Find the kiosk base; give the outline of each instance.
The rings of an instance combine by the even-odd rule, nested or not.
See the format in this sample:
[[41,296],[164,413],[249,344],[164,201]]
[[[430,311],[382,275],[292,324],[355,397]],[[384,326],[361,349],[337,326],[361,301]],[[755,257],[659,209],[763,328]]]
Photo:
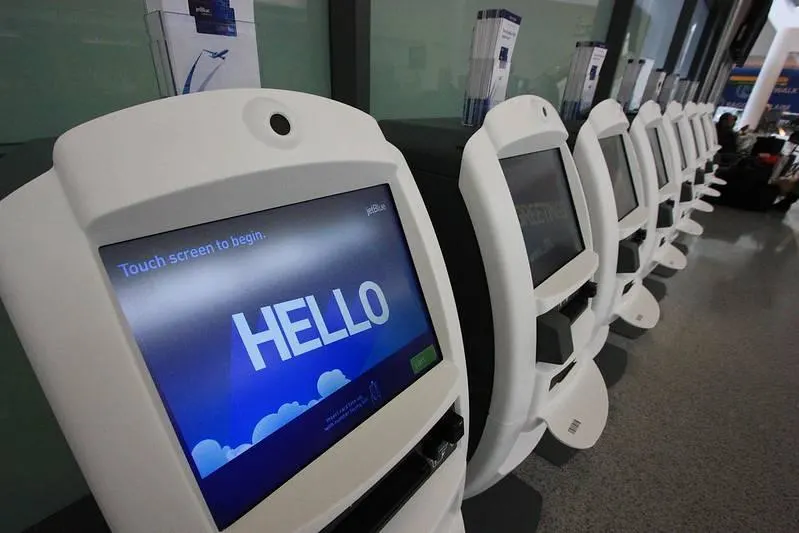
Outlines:
[[709,179],[709,184],[712,185],[718,185],[723,186],[727,184],[727,181],[723,179],[715,177],[716,176],[711,176]]
[[[594,355],[600,351],[601,344],[592,352],[590,360],[576,361],[576,365],[564,383],[570,390],[564,390],[549,400],[543,410],[538,415],[546,424],[549,433],[568,446],[577,449],[586,449],[595,445],[606,425],[609,408],[607,389],[602,376],[593,359]],[[603,345],[607,336],[607,326],[601,339]],[[578,390],[580,394],[570,393]]]
[[677,230],[683,233],[694,236],[701,236],[703,232],[703,228],[700,224],[695,221],[691,219],[686,217],[681,220],[676,226]]
[[704,196],[713,197],[711,198],[716,198],[721,196],[721,192],[713,188],[708,186],[705,186],[700,189],[700,194]]
[[662,265],[658,265],[653,269],[651,273],[659,277],[664,278],[669,278],[675,275],[679,270],[669,268]]
[[609,342],[605,344],[602,350],[594,360],[601,373],[607,388],[610,388],[619,382],[625,374],[629,355],[627,351],[620,347]]
[[667,286],[663,283],[651,277],[647,277],[642,280],[643,285],[649,290],[658,302],[662,301],[665,297],[667,293]]
[[647,329],[637,327],[634,325],[621,318],[618,318],[610,324],[610,331],[615,334],[633,340],[637,339],[649,330]]
[[653,260],[660,266],[676,271],[684,269],[687,265],[687,257],[686,259],[687,246],[684,251],[680,248],[684,245],[677,243],[670,243],[660,248],[656,253]]
[[569,462],[577,453],[579,450],[568,446],[555,438],[548,429],[535,448],[533,452],[555,466],[562,466]]
[[68,531],[79,531],[83,533],[112,533],[109,528],[93,496],[89,494],[27,529],[23,533],[62,533]]
[[714,211],[714,206],[702,200],[698,199],[694,201],[693,206],[696,210],[702,212],[709,213]]
[[660,310],[658,302],[648,289],[639,282],[630,290],[634,292],[627,299],[623,299],[623,304],[617,311],[618,317],[610,326],[610,331],[634,340],[656,325],[660,317]]
[[672,245],[675,248],[681,253],[685,256],[687,256],[689,252],[689,248],[687,244],[679,242],[673,242]]
[[541,516],[542,502],[542,496],[538,491],[523,482],[511,473],[489,489],[478,495],[463,502],[462,511],[466,533],[491,533],[500,531],[504,533],[531,533],[536,531]]

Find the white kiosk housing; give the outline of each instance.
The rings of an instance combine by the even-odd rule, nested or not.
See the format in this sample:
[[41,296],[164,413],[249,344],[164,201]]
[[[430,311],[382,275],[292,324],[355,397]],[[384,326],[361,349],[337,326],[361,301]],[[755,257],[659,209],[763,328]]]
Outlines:
[[451,289],[429,217],[401,155],[385,141],[374,119],[357,110],[317,96],[284,91],[252,89],[202,93],[151,102],[97,119],[63,134],[54,148],[54,168],[0,201],[0,292],[37,375],[108,524],[114,532],[241,532],[354,531],[357,525],[390,531],[463,531],[460,509],[466,463],[463,419],[469,419],[462,340]]
[[709,103],[701,104],[703,111],[701,116],[704,127],[708,145],[710,147],[710,151],[712,155],[716,154],[720,148],[717,138],[715,126],[713,122],[714,108],[713,104]]
[[678,216],[676,227],[679,232],[694,236],[700,236],[704,230],[700,224],[690,218],[691,211],[696,208],[707,211],[712,210],[712,206],[701,200],[697,202],[694,186],[694,179],[696,171],[696,157],[693,144],[690,142],[691,134],[688,123],[684,115],[682,106],[679,102],[670,101],[663,115],[666,128],[671,130],[671,135],[679,160],[681,177],[679,202],[677,210]]
[[708,160],[705,168],[707,175],[706,180],[709,185],[726,185],[727,181],[715,176],[718,165],[713,163],[716,154],[720,148],[716,136],[716,129],[712,119],[714,112],[714,106],[708,102],[702,104],[698,104],[700,121],[705,138],[705,144],[707,148],[707,152],[706,156]]
[[574,157],[586,196],[595,248],[599,256],[599,265],[595,278],[599,290],[591,305],[597,320],[591,335],[590,356],[594,357],[601,349],[607,338],[610,324],[618,318],[627,324],[642,330],[652,329],[659,319],[660,310],[656,299],[640,281],[640,249],[649,234],[646,228],[649,208],[645,199],[642,177],[637,156],[628,132],[629,123],[620,105],[614,100],[605,100],[594,107],[577,135],[574,147]]
[[677,208],[679,201],[681,176],[679,159],[670,140],[666,122],[661,114],[659,104],[650,100],[640,107],[630,127],[629,133],[633,143],[642,173],[645,196],[650,207],[649,218],[647,224],[647,237],[640,250],[641,266],[639,273],[641,280],[648,275],[659,265],[675,270],[683,270],[687,264],[687,257],[672,244],[679,215]]
[[717,190],[711,187],[709,180],[713,172],[712,154],[710,152],[701,122],[700,111],[699,107],[693,102],[688,102],[684,107],[684,113],[689,125],[692,140],[697,158],[694,182],[695,188],[695,194],[698,200],[701,196],[718,197],[721,193]]
[[514,469],[532,452],[547,430],[562,443],[579,450],[594,446],[607,421],[608,400],[605,382],[592,358],[581,358],[596,323],[589,302],[596,288],[591,281],[598,264],[590,218],[580,179],[566,143],[569,136],[554,107],[542,98],[524,94],[493,107],[477,132],[457,122],[437,119],[389,121],[380,123],[389,141],[400,147],[412,170],[434,224],[453,285],[466,348],[472,418],[465,494],[467,498],[486,490]]

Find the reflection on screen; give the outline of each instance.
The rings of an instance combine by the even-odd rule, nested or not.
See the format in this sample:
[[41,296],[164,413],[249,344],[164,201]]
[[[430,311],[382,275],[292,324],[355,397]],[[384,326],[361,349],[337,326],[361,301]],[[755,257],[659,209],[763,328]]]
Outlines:
[[681,166],[681,171],[685,171],[687,167],[687,159],[684,146],[684,140],[681,133],[681,129],[679,125],[679,121],[674,121],[674,128],[678,142],[679,151]]
[[232,523],[384,405],[442,359],[389,187],[383,185],[101,247],[100,255],[127,320],[213,518],[220,530]]
[[618,218],[619,221],[634,210],[638,205],[628,159],[622,135],[616,135],[598,140],[601,148],[611,177]]
[[566,174],[559,148],[499,160],[513,200],[522,231],[534,285],[538,286],[584,250],[584,243],[582,239]]
[[656,127],[647,127],[646,131],[654,157],[657,175],[657,181],[659,189],[663,188],[668,182],[668,177],[663,150],[659,137],[658,131]]

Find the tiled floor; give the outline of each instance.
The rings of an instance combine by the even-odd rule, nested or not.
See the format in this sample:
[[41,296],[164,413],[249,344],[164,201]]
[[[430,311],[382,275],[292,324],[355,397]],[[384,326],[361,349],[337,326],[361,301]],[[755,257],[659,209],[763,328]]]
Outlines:
[[515,473],[543,493],[544,507],[539,532],[799,532],[799,206],[785,217],[719,208],[713,213],[695,217],[705,226],[704,236],[684,241],[690,246],[688,268],[667,280],[668,294],[661,304],[661,323],[635,342],[613,337],[612,342],[628,348],[627,374],[610,391],[610,415],[605,433],[593,449],[580,453],[560,469],[533,455]]

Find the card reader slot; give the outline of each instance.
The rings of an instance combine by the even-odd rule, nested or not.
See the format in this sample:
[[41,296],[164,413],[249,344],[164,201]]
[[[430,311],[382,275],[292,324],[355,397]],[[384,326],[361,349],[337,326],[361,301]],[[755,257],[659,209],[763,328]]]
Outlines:
[[573,324],[576,320],[588,306],[588,298],[578,291],[566,300],[559,308],[560,313],[568,318],[570,324]]
[[635,280],[629,282],[623,287],[622,294],[623,295],[627,294],[632,288],[634,286]]
[[566,377],[571,371],[574,367],[577,361],[572,361],[568,366],[553,377],[550,382],[549,390],[551,390],[566,378]]
[[365,494],[331,523],[323,529],[321,533],[347,533],[354,532],[375,533],[380,531],[425,482],[443,463],[456,448],[458,442],[464,435],[463,418],[451,408],[422,439],[419,444]]

